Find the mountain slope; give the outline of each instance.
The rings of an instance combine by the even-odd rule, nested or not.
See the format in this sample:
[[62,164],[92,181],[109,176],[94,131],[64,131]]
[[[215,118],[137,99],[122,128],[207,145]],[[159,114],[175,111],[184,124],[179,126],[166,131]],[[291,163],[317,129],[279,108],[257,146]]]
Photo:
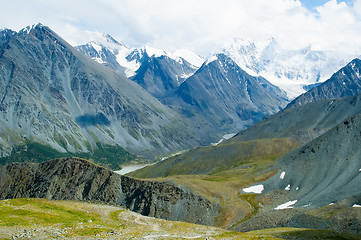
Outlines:
[[356,58],[349,63],[334,74],[333,74],[331,78],[320,85],[316,87],[301,95],[292,101],[286,108],[289,108],[322,99],[336,98],[340,97],[353,96],[357,94],[361,93],[361,60]]
[[361,95],[345,98],[320,100],[301,106],[284,110],[263,120],[248,128],[239,132],[236,136],[215,146],[209,146],[197,148],[188,151],[160,162],[156,164],[137,171],[130,175],[140,177],[156,177],[172,175],[193,174],[210,174],[222,170],[229,169],[233,169],[252,160],[259,159],[275,159],[282,156],[292,150],[309,142],[349,118],[361,112]]
[[[327,205],[331,203],[342,202],[349,206],[361,203],[361,192],[359,185],[361,182],[361,176],[360,172],[361,166],[360,158],[361,152],[359,147],[361,127],[361,115],[359,114],[344,121],[326,133],[302,147],[279,159],[277,166],[281,169],[276,175],[264,183],[265,188],[265,192],[284,189],[289,185],[289,190],[293,199],[298,200],[293,206],[298,207],[306,205],[312,207],[318,207]],[[281,172],[285,172],[282,179],[280,177]]]
[[185,127],[186,122],[177,114],[163,105],[135,83],[116,72],[95,62],[72,47],[47,27],[39,25],[26,28],[18,33],[7,31],[2,33],[0,54],[0,86],[2,90],[0,106],[0,139],[2,156],[9,154],[13,146],[23,143],[27,139],[49,145],[59,151],[82,152],[92,151],[99,144],[118,145],[138,153],[147,154],[162,153],[195,145],[200,143],[191,136],[197,134]]
[[141,86],[149,92],[156,98],[160,98],[164,97],[167,93],[176,88],[182,83],[191,75],[198,69],[186,61],[182,58],[179,58],[177,61],[172,59],[165,55],[157,57],[154,56],[150,57],[145,53],[142,59],[140,68],[136,71],[135,75],[130,78]]
[[332,129],[309,143],[277,160],[273,169],[277,171],[274,176],[265,181],[256,181],[252,185],[262,186],[262,194],[257,198],[266,203],[260,212],[248,221],[241,222],[234,226],[232,230],[245,231],[260,229],[267,227],[297,227],[325,229],[332,229],[338,231],[344,231],[361,234],[360,226],[361,212],[360,206],[361,200],[361,191],[359,187],[361,180],[361,165],[360,158],[361,152],[359,147],[361,127],[361,114],[358,114],[342,122]]
[[205,62],[202,66],[196,73],[181,84],[179,88],[165,97],[162,101],[167,105],[179,107],[190,115],[197,115],[202,117],[213,126],[219,128],[233,132],[237,129],[241,129],[254,123],[262,119],[264,116],[272,114],[280,110],[286,104],[285,95],[279,88],[274,86],[264,79],[260,77],[253,77],[249,75],[228,57],[223,54],[219,54]]
[[230,142],[247,141],[258,139],[281,138],[286,137],[296,139],[301,144],[307,143],[335,126],[345,120],[361,112],[361,95],[351,96],[351,97],[327,99],[320,100],[292,108],[288,108],[263,120],[247,129],[239,132],[236,136],[229,140]]
[[139,68],[140,64],[139,62],[142,56],[141,52],[137,49],[131,49],[116,40],[108,34],[103,34],[99,36],[97,40],[90,42],[84,45],[77,46],[75,47],[77,50],[90,57],[96,61],[122,73],[129,77],[135,74],[135,71]]

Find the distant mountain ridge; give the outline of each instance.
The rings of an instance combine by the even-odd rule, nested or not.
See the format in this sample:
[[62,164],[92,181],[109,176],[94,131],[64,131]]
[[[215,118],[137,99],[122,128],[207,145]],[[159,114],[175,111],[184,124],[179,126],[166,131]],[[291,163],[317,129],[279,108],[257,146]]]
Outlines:
[[[213,63],[213,57],[205,62],[193,53],[183,50],[171,53],[145,46],[144,48],[134,49],[132,53],[125,58],[137,63],[138,69],[128,77],[140,85],[163,103],[175,110],[190,117],[194,117],[192,121],[204,123],[204,129],[210,129],[210,135],[218,127],[224,134],[236,132],[260,120],[265,116],[272,114],[280,110],[287,102],[286,94],[263,78],[250,76],[239,67],[229,58],[222,54],[218,54],[218,61]],[[87,51],[83,46],[77,47],[80,51],[92,57],[92,52],[98,53],[92,58],[108,66],[106,55],[107,50],[117,53],[101,43],[97,45],[98,50]],[[197,66],[190,63],[199,64],[203,62],[201,66]],[[99,61],[97,57],[104,55]]]
[[273,84],[284,89],[291,100],[306,91],[302,87],[312,84],[320,83],[328,79],[335,72],[356,56],[354,56],[343,53],[331,51],[321,51],[313,50],[312,45],[298,50],[289,50],[282,48],[273,37],[265,41],[253,41],[249,39],[239,38],[228,41],[223,47],[222,52],[231,57],[239,66],[253,75],[259,75],[265,78]]
[[[189,66],[195,70],[201,66],[204,60],[190,50],[183,49],[172,52],[167,52],[163,50],[154,48],[146,45],[146,46],[139,48],[130,48],[119,42],[108,34],[102,34],[99,38],[84,45],[76,46],[77,49],[84,54],[89,56],[98,62],[126,74],[127,77],[133,77],[143,62],[152,59],[162,58],[166,57],[178,64],[183,64],[185,61],[187,66]],[[178,78],[182,75],[187,75],[189,74],[179,73]]]
[[338,71],[332,75],[332,77],[320,85],[316,87],[301,95],[292,101],[287,107],[288,108],[301,105],[323,99],[337,98],[342,97],[353,96],[361,93],[361,60],[357,58],[349,63]]

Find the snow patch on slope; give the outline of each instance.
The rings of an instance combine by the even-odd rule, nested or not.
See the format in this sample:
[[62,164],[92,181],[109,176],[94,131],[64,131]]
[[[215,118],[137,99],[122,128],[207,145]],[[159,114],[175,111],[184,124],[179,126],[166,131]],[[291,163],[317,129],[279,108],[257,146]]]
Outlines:
[[293,208],[293,206],[296,202],[297,203],[298,200],[292,200],[294,201],[290,201],[280,205],[273,209],[278,210]]
[[259,194],[263,192],[264,188],[265,187],[261,184],[259,185],[257,185],[246,188],[243,188],[243,192],[248,193],[254,193]]

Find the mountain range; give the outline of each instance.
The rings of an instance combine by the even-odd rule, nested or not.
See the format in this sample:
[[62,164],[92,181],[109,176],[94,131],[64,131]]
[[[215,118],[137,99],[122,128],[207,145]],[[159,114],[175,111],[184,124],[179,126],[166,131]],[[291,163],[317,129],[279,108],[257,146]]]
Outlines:
[[286,94],[280,89],[261,77],[253,77],[243,70],[230,58],[223,54],[218,54],[206,61],[196,72],[162,100],[166,105],[179,107],[184,111],[192,115],[199,115],[215,127],[229,129],[228,132],[233,132],[238,129],[242,129],[260,120],[265,116],[273,114],[279,111],[286,105],[287,101]]
[[13,146],[22,144],[27,140],[45,144],[61,152],[91,152],[100,145],[116,145],[137,153],[148,154],[159,154],[186,148],[211,141],[205,137],[198,142],[197,137],[202,138],[202,134],[189,130],[197,124],[187,125],[187,120],[162,104],[137,84],[115,71],[96,62],[82,54],[71,46],[49,28],[40,24],[24,29],[18,32],[7,30],[1,32],[0,83],[2,89],[0,106],[1,136],[1,156],[9,155]]
[[[189,188],[232,207],[223,210],[230,218],[222,224],[233,230],[244,231],[283,227],[297,227],[323,229],[360,233],[359,223],[361,216],[359,209],[361,198],[357,187],[360,182],[360,166],[358,145],[360,133],[361,95],[334,98],[333,94],[324,96],[323,85],[332,86],[342,82],[334,94],[359,91],[358,78],[349,76],[358,76],[357,58],[334,74],[329,80],[306,93],[314,97],[312,101],[286,108],[275,115],[266,118],[254,125],[240,132],[232,138],[217,145],[197,148],[170,157],[156,164],[129,174],[138,178],[161,178]],[[300,95],[294,102],[301,101],[304,96]],[[347,78],[347,84],[341,84]]]
[[263,41],[253,41],[249,39],[242,38],[238,38],[229,41],[224,44],[221,51],[232,58],[241,68],[253,75],[259,75],[265,78],[275,85],[286,91],[291,100],[307,90],[307,86],[323,82],[331,77],[331,75],[359,55],[352,55],[341,52],[331,51],[313,50],[311,45],[304,48],[293,50],[286,49],[280,46],[277,41],[273,38]]
[[[203,122],[212,129],[219,128],[225,133],[236,132],[260,120],[265,116],[275,113],[283,108],[288,101],[286,93],[263,78],[251,76],[243,70],[230,58],[223,54],[217,54],[205,62],[197,55],[189,51],[178,51],[178,56],[174,58],[175,53],[170,53],[146,46],[139,49],[127,50],[127,54],[137,52],[138,56],[135,60],[139,66],[138,70],[130,69],[125,71],[135,71],[130,78],[141,86],[166,105],[179,112],[199,121]],[[104,41],[99,41],[98,46],[89,50],[89,46],[95,46],[95,42],[76,47],[82,52],[103,64],[113,66],[112,62],[108,63],[108,59],[120,59],[119,55],[125,56],[107,45]],[[109,53],[113,51],[112,58],[108,57]],[[110,44],[115,42],[108,37]],[[117,46],[123,46],[119,42]],[[129,55],[125,58],[130,60]]]
[[[182,50],[169,53],[148,46],[138,49],[131,49],[108,35],[102,35],[100,43],[91,42],[75,49],[49,28],[37,23],[18,32],[7,30],[2,32],[0,61],[2,65],[1,79],[2,91],[0,110],[2,157],[32,148],[28,143],[36,142],[56,150],[61,153],[92,153],[99,148],[117,146],[131,152],[152,158],[157,155],[208,144],[218,141],[224,134],[236,132],[280,110],[287,102],[285,93],[261,77],[250,76],[229,58],[221,54],[215,56],[216,61],[209,60],[205,62],[198,56],[190,51]],[[80,52],[85,52],[96,61],[92,60]],[[19,144],[25,147],[15,149]]]
[[[189,51],[167,52],[147,46],[131,49],[108,35],[102,35],[98,41],[74,48],[48,27],[38,24],[16,32],[7,29],[0,32],[0,151],[0,190],[0,199],[23,198],[39,198],[88,201],[117,205],[148,216],[210,225],[241,232],[257,230],[275,232],[283,239],[296,239],[294,234],[289,235],[290,229],[307,228],[309,232],[307,239],[322,238],[322,233],[332,230],[354,239],[358,238],[347,234],[361,234],[361,193],[358,187],[361,180],[361,169],[359,144],[361,129],[361,91],[360,76],[361,60],[356,58],[347,64],[339,65],[348,55],[336,60],[336,53],[312,51],[310,47],[299,51],[282,50],[274,40],[260,44],[237,39],[221,52],[204,60]],[[116,168],[127,161],[135,163],[141,158],[162,158],[158,162],[124,176],[98,165],[114,164],[106,161],[108,154],[112,155]],[[291,94],[308,84],[309,90],[289,102]],[[237,133],[233,138],[216,143],[225,133]],[[285,86],[287,92],[272,83]],[[32,155],[31,159],[22,159],[24,155]],[[60,159],[58,153],[69,154]],[[323,79],[330,72],[334,74],[327,79]],[[89,158],[88,161],[71,155]],[[298,60],[300,69],[294,68]],[[274,78],[268,82],[266,75]]]

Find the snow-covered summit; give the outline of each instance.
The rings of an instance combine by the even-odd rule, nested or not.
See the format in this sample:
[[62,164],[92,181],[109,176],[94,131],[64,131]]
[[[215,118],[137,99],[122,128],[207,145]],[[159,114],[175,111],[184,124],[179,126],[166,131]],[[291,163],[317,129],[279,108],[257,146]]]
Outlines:
[[311,45],[301,49],[291,50],[282,48],[275,38],[270,38],[264,41],[253,41],[249,39],[241,38],[236,38],[225,43],[221,51],[232,58],[240,67],[252,75],[260,75],[286,91],[290,99],[294,98],[304,92],[304,86],[324,81],[328,79],[331,75],[348,62],[355,57],[342,53],[331,51],[321,51],[313,50]]
[[180,59],[183,59],[194,66],[199,68],[204,62],[205,60],[198,55],[196,54],[192,51],[188,49],[180,49],[178,50],[177,50],[168,54],[171,58],[177,61]]
[[28,34],[33,30],[37,28],[41,28],[45,26],[39,22],[37,23],[32,24],[34,25],[30,25],[20,30],[19,33],[24,33]]
[[170,52],[147,45],[139,48],[130,48],[118,41],[108,34],[96,33],[94,39],[90,42],[84,45],[78,46],[77,49],[87,55],[88,55],[98,62],[109,66],[121,71],[124,71],[127,77],[132,77],[139,68],[141,64],[141,61],[145,55],[148,57],[155,58],[165,56],[183,64],[185,60],[187,63],[193,65],[195,70],[200,67],[204,61],[200,56],[189,50],[183,49],[172,52]]

